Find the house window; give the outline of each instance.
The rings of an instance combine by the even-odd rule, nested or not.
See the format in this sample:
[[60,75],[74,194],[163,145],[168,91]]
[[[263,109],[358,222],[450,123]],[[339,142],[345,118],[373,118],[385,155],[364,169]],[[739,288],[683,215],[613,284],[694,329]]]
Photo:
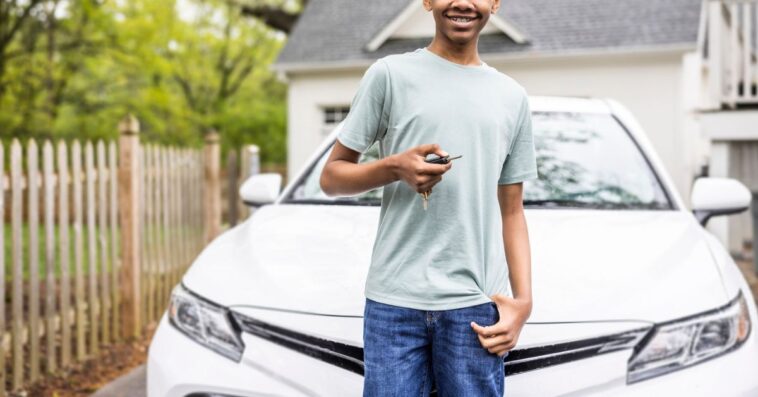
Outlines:
[[339,123],[344,120],[350,110],[350,106],[342,106],[338,107],[328,107],[324,108],[324,123],[327,125],[335,125]]
[[330,107],[323,107],[323,121],[322,132],[323,136],[329,135],[334,128],[342,121],[345,119],[350,109],[350,106],[334,106]]

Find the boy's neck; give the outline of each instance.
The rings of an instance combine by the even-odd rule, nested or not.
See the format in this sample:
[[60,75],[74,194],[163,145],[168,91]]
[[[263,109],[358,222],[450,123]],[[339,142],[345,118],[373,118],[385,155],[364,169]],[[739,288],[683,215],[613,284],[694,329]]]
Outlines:
[[436,35],[435,36],[427,49],[432,52],[455,63],[470,66],[480,66],[482,62],[479,57],[478,50],[478,38],[474,39],[467,43],[463,44],[454,43]]

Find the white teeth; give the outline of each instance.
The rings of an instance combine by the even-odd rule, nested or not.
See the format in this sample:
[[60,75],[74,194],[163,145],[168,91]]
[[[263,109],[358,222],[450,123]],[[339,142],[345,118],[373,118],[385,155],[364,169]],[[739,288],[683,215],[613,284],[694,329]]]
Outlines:
[[470,18],[466,18],[454,17],[450,17],[453,21],[460,22],[468,22],[472,19]]

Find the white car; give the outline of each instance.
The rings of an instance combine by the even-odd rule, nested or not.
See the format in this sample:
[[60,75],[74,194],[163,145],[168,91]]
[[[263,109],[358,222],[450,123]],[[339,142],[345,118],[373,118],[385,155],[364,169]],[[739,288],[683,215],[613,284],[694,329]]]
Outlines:
[[[504,360],[507,396],[758,396],[758,345],[753,324],[757,317],[755,301],[745,280],[723,245],[703,227],[710,217],[747,210],[751,193],[734,179],[700,177],[692,188],[691,209],[687,209],[640,126],[626,109],[612,100],[550,97],[531,97],[540,179],[524,182],[524,203],[532,251],[533,310],[515,347]],[[294,179],[280,193],[281,177],[275,174],[253,175],[239,191],[246,203],[260,207],[243,223],[225,232],[204,249],[176,287],[149,348],[147,375],[148,397],[327,396],[361,396],[363,384],[362,321],[365,299],[363,293],[380,210],[382,188],[351,197],[327,197],[320,189],[319,177],[340,127],[333,131]],[[360,160],[370,162],[383,154],[379,141]]]

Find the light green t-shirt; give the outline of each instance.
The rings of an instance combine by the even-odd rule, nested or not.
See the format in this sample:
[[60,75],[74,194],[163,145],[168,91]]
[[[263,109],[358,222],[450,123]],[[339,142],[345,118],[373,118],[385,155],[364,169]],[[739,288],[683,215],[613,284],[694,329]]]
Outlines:
[[423,209],[423,197],[402,180],[384,186],[378,228],[365,288],[365,297],[382,303],[423,310],[447,310],[491,302],[490,296],[496,293],[512,296],[503,242],[501,214],[497,197],[497,186],[537,178],[537,165],[532,135],[530,110],[525,89],[508,76],[484,63],[479,66],[460,65],[435,54],[424,47],[410,52],[385,56],[372,64],[364,74],[338,137],[344,146],[363,153],[378,139],[381,157],[402,152],[420,144],[435,143],[452,156],[462,155],[432,188],[427,211]]

